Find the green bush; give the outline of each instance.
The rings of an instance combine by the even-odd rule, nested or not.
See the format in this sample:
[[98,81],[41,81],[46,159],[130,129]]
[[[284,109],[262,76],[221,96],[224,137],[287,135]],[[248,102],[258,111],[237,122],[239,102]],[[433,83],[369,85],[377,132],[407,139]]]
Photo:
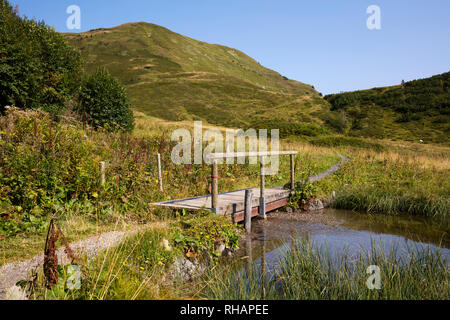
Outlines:
[[77,91],[81,73],[81,59],[79,51],[69,46],[60,34],[43,22],[21,18],[18,14],[6,0],[0,0],[0,112],[4,111],[4,106],[11,105],[23,108],[40,108],[53,113],[61,113],[64,109],[67,102],[71,99]]
[[92,124],[95,128],[102,127],[107,127],[112,128],[118,126],[126,131],[131,132],[134,127],[134,121],[133,116],[125,90],[121,83],[116,79],[104,68],[100,68],[84,82],[80,94],[80,111],[84,113],[87,121]]

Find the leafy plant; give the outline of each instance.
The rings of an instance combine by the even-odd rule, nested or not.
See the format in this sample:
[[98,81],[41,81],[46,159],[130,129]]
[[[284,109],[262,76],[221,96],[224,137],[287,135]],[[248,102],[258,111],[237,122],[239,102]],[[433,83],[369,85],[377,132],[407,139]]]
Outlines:
[[300,208],[307,203],[308,200],[316,196],[317,190],[318,190],[317,186],[312,183],[308,182],[304,183],[300,182],[296,182],[295,187],[296,185],[296,189],[289,199],[289,205],[297,209]]
[[79,95],[81,102],[78,108],[86,116],[89,123],[96,128],[101,127],[106,127],[110,129],[116,129],[116,126],[130,132],[134,129],[134,121],[133,116],[127,96],[124,88],[119,81],[112,76],[105,68],[100,68],[84,82]]

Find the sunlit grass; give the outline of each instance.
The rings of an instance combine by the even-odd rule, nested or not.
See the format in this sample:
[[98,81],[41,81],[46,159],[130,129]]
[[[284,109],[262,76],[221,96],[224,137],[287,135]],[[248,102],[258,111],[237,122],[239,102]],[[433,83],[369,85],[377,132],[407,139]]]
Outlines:
[[[343,300],[388,299],[392,300],[403,299],[440,299],[445,300],[449,298],[448,268],[447,261],[441,255],[439,251],[424,250],[414,247],[409,248],[407,253],[399,252],[395,248],[386,251],[373,243],[371,249],[363,250],[355,256],[345,251],[332,254],[324,247],[318,247],[309,242],[299,241],[280,258],[276,274],[263,274],[260,265],[253,265],[250,269],[242,267],[242,263],[237,263],[232,267],[220,267],[210,270],[199,284],[199,297],[230,300],[236,299],[251,300],[265,299],[308,300]],[[367,268],[373,265],[380,268],[380,289],[369,289],[367,282],[371,273],[367,273]]]

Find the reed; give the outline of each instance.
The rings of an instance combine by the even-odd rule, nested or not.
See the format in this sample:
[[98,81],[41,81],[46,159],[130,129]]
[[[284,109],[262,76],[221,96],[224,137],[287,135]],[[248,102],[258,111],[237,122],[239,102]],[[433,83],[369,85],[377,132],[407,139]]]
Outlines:
[[[355,256],[344,251],[339,254],[331,253],[324,247],[318,247],[308,241],[300,241],[279,260],[277,271],[264,281],[260,266],[253,266],[250,270],[242,268],[242,264],[238,264],[233,267],[217,268],[209,271],[200,284],[199,297],[211,299],[263,299],[306,300],[314,299],[337,300],[345,299],[354,300],[411,299],[415,300],[428,299],[438,299],[445,300],[449,298],[449,288],[448,279],[449,273],[448,264],[439,251],[425,250],[415,247],[408,248],[408,252],[400,254],[394,247],[386,251],[373,243],[371,249],[362,251]],[[372,265],[378,266],[380,270],[381,289],[369,289],[367,282],[370,276],[367,272],[367,268]]]

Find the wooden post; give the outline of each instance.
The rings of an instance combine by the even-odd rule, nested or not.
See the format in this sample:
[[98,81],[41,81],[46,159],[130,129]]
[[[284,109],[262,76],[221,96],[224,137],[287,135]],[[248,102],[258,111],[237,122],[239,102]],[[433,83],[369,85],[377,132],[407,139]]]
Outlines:
[[162,173],[161,160],[161,155],[159,152],[157,155],[158,177],[158,179],[160,191],[161,192],[165,191],[163,189]]
[[244,211],[244,224],[246,232],[247,235],[251,233],[251,226],[252,210],[252,206],[253,194],[252,190],[248,189],[249,190],[245,190],[245,194]]
[[250,276],[252,273],[253,269],[252,244],[252,239],[250,235],[249,234],[246,238],[245,242],[246,244],[247,266],[247,274]]
[[266,232],[265,228],[263,228],[262,233],[262,237],[264,240],[262,243],[261,265],[262,283],[262,299],[264,300],[266,296],[266,286],[267,282],[266,275]]
[[218,164],[216,159],[213,160],[212,169],[212,188],[211,186],[212,192],[212,211],[216,213],[217,213],[218,207]]
[[295,189],[295,170],[294,155],[291,154],[290,157],[290,172],[291,186],[291,190],[294,191]]
[[101,161],[100,164],[100,183],[102,187],[105,183],[105,171],[106,163],[103,161]]
[[265,193],[265,171],[263,157],[262,155],[260,158],[260,196],[259,213],[260,217],[264,218],[265,220],[266,216],[266,212]]

